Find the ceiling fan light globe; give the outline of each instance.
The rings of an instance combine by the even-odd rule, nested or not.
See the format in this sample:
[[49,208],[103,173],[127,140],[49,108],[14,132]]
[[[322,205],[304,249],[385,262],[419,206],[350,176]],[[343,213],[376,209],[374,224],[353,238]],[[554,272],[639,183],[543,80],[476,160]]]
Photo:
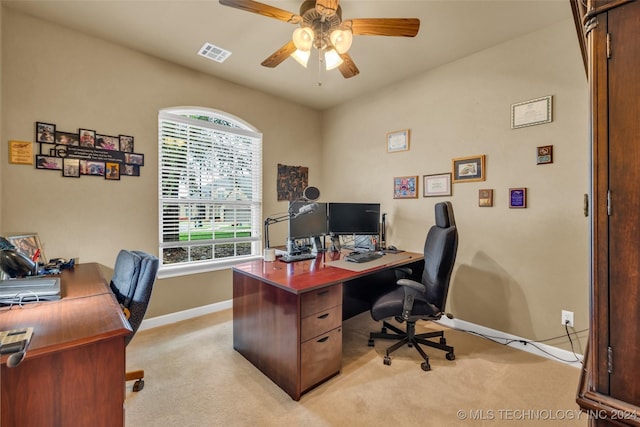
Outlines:
[[301,51],[310,51],[313,44],[314,37],[314,33],[312,29],[308,27],[301,27],[296,29],[293,33],[292,39],[297,49]]
[[347,30],[336,29],[330,34],[330,38],[331,42],[336,50],[339,54],[343,54],[347,52],[350,48],[352,44],[353,39],[353,35],[351,31],[347,29]]
[[325,59],[325,66],[327,71],[332,70],[340,66],[343,62],[342,58],[339,55],[334,48],[330,50],[326,51],[324,55]]
[[293,52],[290,56],[306,69],[307,65],[310,57],[310,52],[309,50],[305,51],[297,49],[294,53]]

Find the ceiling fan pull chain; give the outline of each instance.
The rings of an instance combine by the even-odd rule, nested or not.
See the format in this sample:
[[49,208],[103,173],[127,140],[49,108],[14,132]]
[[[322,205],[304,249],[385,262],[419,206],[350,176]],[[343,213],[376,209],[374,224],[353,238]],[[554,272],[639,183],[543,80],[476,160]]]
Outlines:
[[322,51],[318,50],[318,79],[317,86],[320,87],[322,86],[322,81],[321,77],[323,60]]

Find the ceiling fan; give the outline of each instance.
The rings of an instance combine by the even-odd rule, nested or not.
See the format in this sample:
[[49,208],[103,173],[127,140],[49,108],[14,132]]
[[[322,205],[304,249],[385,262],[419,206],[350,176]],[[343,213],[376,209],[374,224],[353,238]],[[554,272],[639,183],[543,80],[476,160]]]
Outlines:
[[310,51],[314,46],[320,53],[320,60],[324,62],[327,70],[338,68],[345,79],[359,74],[359,70],[350,56],[347,52],[351,46],[353,35],[372,35],[406,37],[413,37],[417,35],[420,24],[419,18],[363,18],[343,20],[341,7],[338,0],[306,0],[301,4],[299,16],[291,12],[252,0],[219,0],[220,4],[276,19],[300,26],[294,32],[291,40],[263,61],[261,65],[267,67],[274,68],[290,56],[306,68],[310,55]]

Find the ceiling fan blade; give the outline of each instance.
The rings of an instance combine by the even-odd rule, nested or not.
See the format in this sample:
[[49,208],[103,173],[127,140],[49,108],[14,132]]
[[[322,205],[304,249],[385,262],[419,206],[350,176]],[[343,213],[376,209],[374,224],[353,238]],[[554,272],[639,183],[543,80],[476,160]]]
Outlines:
[[289,57],[292,53],[296,51],[296,47],[292,40],[287,43],[262,62],[261,65],[266,67],[273,68],[280,64]]
[[335,15],[339,6],[339,0],[316,0],[315,9],[319,14],[329,17]]
[[371,35],[388,36],[413,37],[417,35],[420,25],[420,20],[415,18],[362,18],[358,19],[347,20],[343,22],[343,26],[350,27],[353,35]]
[[219,3],[223,5],[273,18],[286,22],[294,24],[299,24],[302,20],[300,16],[282,9],[251,0],[219,0]]
[[344,78],[348,78],[353,77],[359,74],[359,70],[350,56],[346,53],[339,56],[343,59],[343,63],[338,67],[340,71]]

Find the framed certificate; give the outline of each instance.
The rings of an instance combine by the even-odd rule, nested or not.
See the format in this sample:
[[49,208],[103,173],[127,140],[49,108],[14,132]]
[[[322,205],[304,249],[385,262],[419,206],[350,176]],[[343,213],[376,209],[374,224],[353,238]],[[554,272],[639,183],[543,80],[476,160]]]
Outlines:
[[513,129],[552,122],[552,95],[539,98],[511,105],[511,128]]
[[410,136],[410,132],[408,129],[387,133],[387,152],[389,153],[409,150]]

